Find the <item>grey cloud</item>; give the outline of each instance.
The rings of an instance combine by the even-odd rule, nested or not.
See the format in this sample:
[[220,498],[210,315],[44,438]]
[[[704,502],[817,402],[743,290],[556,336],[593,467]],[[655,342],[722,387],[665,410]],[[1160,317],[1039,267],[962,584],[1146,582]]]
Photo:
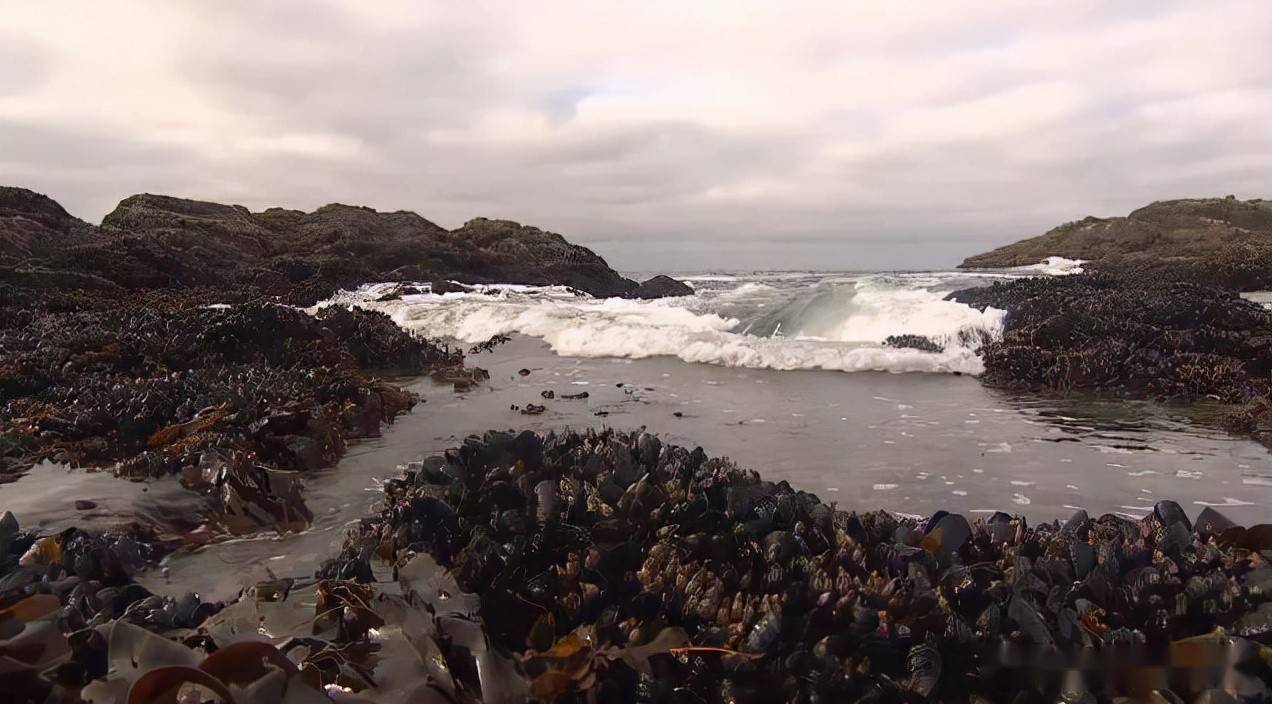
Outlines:
[[[574,26],[563,9],[546,27],[527,28],[513,6],[430,5],[421,18],[367,17],[355,5],[334,2],[232,3],[180,6],[198,26],[165,54],[175,85],[157,85],[156,102],[109,114],[116,92],[87,107],[68,94],[53,121],[24,116],[32,107],[4,99],[41,88],[58,71],[76,71],[72,56],[39,33],[0,43],[0,180],[38,186],[84,217],[97,220],[121,197],[143,190],[248,204],[312,208],[336,199],[384,209],[409,209],[449,227],[479,215],[510,218],[556,230],[593,247],[619,267],[635,270],[774,267],[911,268],[948,266],[973,253],[1087,214],[1118,215],[1154,199],[1195,195],[1272,196],[1272,138],[1265,128],[1272,99],[1272,49],[1241,39],[1266,35],[1256,3],[1219,3],[1204,16],[1195,57],[1172,49],[1199,22],[1190,3],[1081,4],[1050,19],[1009,4],[889,26],[877,33],[809,21],[775,54],[753,56],[752,41],[795,30],[775,25],[735,46],[688,32],[666,37],[637,22]],[[740,65],[715,75],[706,43]],[[1233,31],[1232,47],[1208,38],[1216,27]],[[127,43],[130,26],[101,31]],[[136,126],[127,115],[160,115]],[[145,69],[120,81],[152,80]]]

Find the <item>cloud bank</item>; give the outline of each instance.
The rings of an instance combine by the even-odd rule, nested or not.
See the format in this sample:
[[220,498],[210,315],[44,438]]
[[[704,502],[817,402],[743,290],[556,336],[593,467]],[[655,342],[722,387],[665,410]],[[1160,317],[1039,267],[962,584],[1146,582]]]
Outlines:
[[951,266],[964,256],[1087,214],[1121,214],[1150,200],[1197,195],[1272,196],[1272,17],[1264,2],[1068,2],[1052,6],[999,2],[550,2],[70,2],[0,2],[0,182],[42,189],[83,218],[96,221],[126,194],[160,192],[264,207],[278,205],[309,209],[336,200],[387,209],[409,209],[451,228],[474,216],[506,217],[562,232],[626,269],[779,268],[919,268]]

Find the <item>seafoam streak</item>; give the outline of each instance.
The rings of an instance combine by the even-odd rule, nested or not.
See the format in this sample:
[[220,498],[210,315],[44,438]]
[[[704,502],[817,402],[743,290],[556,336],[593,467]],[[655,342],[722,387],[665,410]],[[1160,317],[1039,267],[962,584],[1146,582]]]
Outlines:
[[[394,301],[376,302],[386,285],[373,285],[339,295],[330,303],[357,304],[387,312],[403,327],[431,336],[476,343],[498,334],[522,334],[540,338],[561,356],[639,358],[671,355],[687,362],[782,370],[817,369],[845,371],[934,372],[981,373],[984,367],[971,342],[960,341],[960,333],[974,332],[974,338],[1001,334],[1002,311],[978,311],[926,290],[871,285],[859,282],[850,309],[819,312],[817,325],[774,336],[761,336],[739,332],[742,320],[699,309],[705,304],[698,296],[650,301],[582,298],[561,287],[498,286],[471,293],[410,295]],[[887,347],[880,344],[888,334],[920,333],[945,342],[945,351],[937,353]]]

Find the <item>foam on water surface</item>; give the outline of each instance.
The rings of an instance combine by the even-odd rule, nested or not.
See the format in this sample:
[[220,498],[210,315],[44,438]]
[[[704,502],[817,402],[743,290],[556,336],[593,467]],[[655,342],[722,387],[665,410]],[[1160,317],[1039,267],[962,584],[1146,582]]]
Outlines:
[[[955,282],[968,283],[966,274],[868,275],[851,277],[785,273],[746,278],[718,275],[688,277],[700,285],[694,296],[654,300],[594,299],[560,286],[481,286],[470,292],[407,295],[393,301],[377,301],[392,285],[373,285],[337,295],[328,304],[356,304],[388,312],[400,325],[433,337],[451,338],[470,345],[497,335],[522,334],[544,340],[560,356],[583,358],[642,358],[667,355],[687,362],[756,369],[963,373],[980,374],[984,365],[975,350],[985,341],[1000,337],[1004,312],[992,308],[982,311],[944,298]],[[883,345],[893,335],[924,335],[943,347],[939,353]]]

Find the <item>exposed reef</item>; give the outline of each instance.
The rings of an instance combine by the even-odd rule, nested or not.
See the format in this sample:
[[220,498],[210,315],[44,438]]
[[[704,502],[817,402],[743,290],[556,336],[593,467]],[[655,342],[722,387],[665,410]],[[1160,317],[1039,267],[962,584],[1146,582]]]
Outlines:
[[372,376],[373,372],[415,375],[462,367],[462,356],[408,334],[383,315],[358,309],[325,308],[315,316],[278,304],[255,303],[232,306],[186,306],[171,310],[136,302],[113,309],[33,315],[25,324],[0,328],[0,436],[0,460],[7,480],[41,459],[83,467],[102,467],[135,479],[177,474],[188,487],[209,495],[209,521],[229,532],[303,526],[309,517],[294,476],[336,462],[350,439],[378,436],[380,427],[418,402],[412,394]]
[[1101,274],[1084,274],[1076,276],[1022,279],[953,293],[950,298],[978,307],[991,306],[1007,310],[1002,338],[983,346],[987,381],[1000,385],[1029,388],[1110,390],[1176,399],[1193,400],[1209,397],[1229,403],[1242,403],[1267,394],[1272,370],[1272,312],[1227,290],[1185,283],[1172,283]]
[[44,538],[20,532],[11,516],[1,522],[0,615],[9,677],[18,674],[27,701],[74,701],[128,693],[150,697],[191,681],[243,701],[288,701],[395,702],[735,702],[908,701],[990,702],[1107,701],[1126,696],[1182,701],[1267,697],[1272,676],[1272,525],[1240,527],[1208,508],[1192,523],[1176,503],[1161,500],[1143,521],[1078,512],[1064,521],[1036,525],[1000,512],[972,521],[943,511],[922,519],[842,511],[803,491],[639,431],[547,434],[491,432],[416,464],[386,486],[383,510],[351,529],[344,549],[311,579],[280,578],[258,584],[229,606],[153,596],[128,580],[142,543],[126,535],[92,536],[72,531]]

